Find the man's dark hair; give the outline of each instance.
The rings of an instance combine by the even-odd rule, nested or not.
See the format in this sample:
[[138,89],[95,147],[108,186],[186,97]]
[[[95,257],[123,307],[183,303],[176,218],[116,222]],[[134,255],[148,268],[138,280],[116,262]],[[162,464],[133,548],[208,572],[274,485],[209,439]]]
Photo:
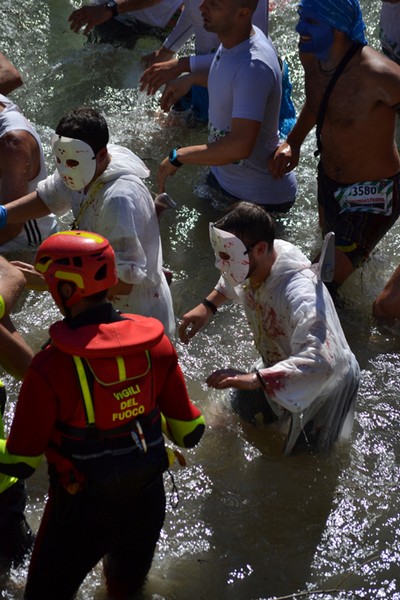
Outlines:
[[109,139],[109,133],[107,124],[103,116],[93,109],[86,107],[78,107],[71,110],[64,115],[59,122],[56,128],[56,134],[63,136],[81,140],[88,144],[96,155],[102,148],[107,146]]
[[231,207],[227,213],[213,224],[217,228],[232,233],[242,241],[246,247],[250,247],[260,241],[265,241],[268,245],[268,251],[272,251],[275,237],[275,222],[271,215],[263,208],[258,205],[243,201],[235,204]]
[[234,4],[237,8],[244,7],[248,7],[252,14],[253,14],[257,8],[258,0],[234,0]]

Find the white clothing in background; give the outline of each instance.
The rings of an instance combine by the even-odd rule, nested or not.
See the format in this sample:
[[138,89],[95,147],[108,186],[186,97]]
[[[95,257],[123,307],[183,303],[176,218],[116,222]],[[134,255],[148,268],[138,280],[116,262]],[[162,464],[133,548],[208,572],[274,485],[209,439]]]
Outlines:
[[162,250],[158,222],[153,199],[142,179],[149,176],[149,171],[139,157],[125,147],[109,144],[108,150],[112,158],[107,168],[91,185],[87,193],[72,190],[67,187],[56,172],[38,185],[37,192],[45,204],[58,215],[63,214],[71,208],[76,222],[76,228],[96,232],[106,237],[115,250],[118,277],[121,281],[133,285],[130,295],[115,297],[112,301],[114,306],[120,311],[158,318],[163,324],[167,335],[173,337],[175,330],[175,322],[171,294],[162,267]]
[[384,2],[382,4],[380,16],[380,30],[379,34],[383,51],[394,61],[400,64],[400,2]]
[[[247,119],[261,122],[261,128],[252,152],[249,157],[234,164],[211,167],[211,171],[222,188],[230,194],[240,199],[259,204],[285,204],[294,200],[297,190],[295,173],[291,172],[279,179],[273,178],[267,167],[267,157],[279,146],[279,118],[281,98],[281,84],[282,74],[276,51],[271,41],[255,26],[255,33],[243,42],[227,50],[221,43],[213,59],[208,76],[209,110],[209,143],[218,140],[230,131],[233,118]],[[209,56],[200,56],[191,58],[191,70],[202,69]]]
[[[160,2],[148,8],[131,11],[121,14],[116,17],[117,20],[123,23],[129,24],[130,21],[138,20],[154,27],[165,28],[178,9],[182,4],[182,0],[161,0]],[[95,0],[94,4],[104,4],[106,0]]]
[[[194,34],[195,50],[195,54],[205,54],[215,52],[220,44],[218,37],[215,33],[208,32],[204,29],[202,16],[199,8],[203,0],[186,0],[184,3],[184,8],[173,30],[163,43],[163,46],[176,53]],[[268,34],[268,0],[259,0],[256,11],[253,16],[253,23],[266,34]]]
[[269,276],[259,287],[253,288],[245,283],[232,289],[221,276],[216,287],[218,291],[235,302],[243,304],[256,346],[263,360],[264,367],[259,369],[265,380],[270,383],[273,393],[266,398],[275,414],[282,419],[290,415],[291,425],[286,444],[286,453],[290,453],[302,429],[309,421],[313,421],[313,429],[319,433],[318,449],[329,448],[338,437],[347,415],[353,406],[359,380],[359,366],[347,342],[331,297],[326,287],[310,268],[310,262],[297,247],[283,240],[275,240],[277,255]]
[[[38,146],[40,153],[40,169],[38,175],[28,183],[27,193],[35,191],[38,182],[46,177],[47,173],[41,141],[39,136],[33,126],[20,111],[19,107],[5,96],[0,94],[0,101],[5,107],[0,113],[0,138],[12,131],[18,130],[27,131],[35,140]],[[10,252],[37,246],[46,238],[57,230],[57,222],[54,215],[49,215],[38,219],[27,221],[23,229],[15,238],[0,246],[0,252]],[[1,197],[1,178],[0,180],[0,199]]]

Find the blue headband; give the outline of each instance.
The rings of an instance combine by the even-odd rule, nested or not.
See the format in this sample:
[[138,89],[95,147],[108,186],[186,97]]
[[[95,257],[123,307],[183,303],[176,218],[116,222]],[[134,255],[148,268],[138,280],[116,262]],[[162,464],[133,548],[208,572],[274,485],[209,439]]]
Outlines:
[[362,16],[361,8],[359,4],[358,0],[300,0],[299,9],[303,8],[311,11],[322,21],[347,34],[350,39],[357,41],[364,45],[368,44],[365,34],[365,25]]

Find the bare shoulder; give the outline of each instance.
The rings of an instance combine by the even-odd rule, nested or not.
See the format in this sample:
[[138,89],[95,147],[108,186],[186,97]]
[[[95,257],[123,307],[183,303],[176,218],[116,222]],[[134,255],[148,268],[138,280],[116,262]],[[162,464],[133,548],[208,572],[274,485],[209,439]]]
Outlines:
[[399,65],[380,52],[369,46],[364,46],[361,51],[359,66],[362,71],[367,75],[378,78],[393,78],[400,82],[400,65]]
[[4,54],[0,52],[0,93],[7,95],[14,90],[19,87],[23,85],[23,81],[21,76],[19,72],[13,64],[6,58]]
[[367,46],[362,49],[359,65],[359,72],[357,78],[359,85],[363,86],[366,94],[369,88],[369,96],[373,99],[393,108],[399,105],[400,101],[400,65],[374,49]]
[[13,152],[13,154],[23,152],[27,152],[30,154],[39,153],[39,149],[38,144],[34,137],[27,131],[18,129],[16,129],[8,132],[0,138],[0,154],[4,154],[6,152]]

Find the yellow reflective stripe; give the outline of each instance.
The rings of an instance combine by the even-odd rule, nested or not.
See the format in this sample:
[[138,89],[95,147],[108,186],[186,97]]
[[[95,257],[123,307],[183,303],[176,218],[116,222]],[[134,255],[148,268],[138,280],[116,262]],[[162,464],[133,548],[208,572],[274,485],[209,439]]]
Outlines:
[[[95,412],[90,387],[87,378],[85,369],[82,360],[79,356],[73,355],[73,358],[78,376],[86,412],[87,421],[87,425],[95,425]],[[114,357],[117,363],[118,375],[118,381],[106,383],[101,381],[92,370],[89,363],[88,366],[93,376],[98,383],[105,386],[115,385],[117,383],[132,380],[145,375],[151,370],[151,359],[149,351],[146,349],[147,365],[146,371],[143,374],[128,378],[127,376],[124,358],[122,356]]]
[[35,264],[35,268],[38,272],[42,274],[46,273],[49,267],[52,263],[51,259],[50,261],[49,259],[45,264],[41,263],[37,263]]
[[27,456],[14,454],[10,454],[6,446],[6,440],[2,439],[4,440],[0,440],[0,462],[7,464],[13,464],[24,463],[33,469],[37,469],[41,462],[43,457],[43,454],[35,456]]
[[0,438],[3,439],[4,439],[5,435],[4,424],[2,416],[0,414]]
[[[0,438],[4,438],[5,437],[4,424],[3,419],[1,413],[0,416]],[[0,388],[4,388],[4,383],[1,379],[0,382]]]
[[118,369],[119,380],[122,381],[126,380],[126,373],[125,364],[124,360],[122,356],[117,356],[119,357],[116,357]]
[[165,417],[161,412],[161,418],[162,432],[172,441],[181,447],[186,447],[185,441],[185,437],[196,429],[200,425],[205,426],[205,421],[203,415],[201,415],[197,418],[190,421],[179,420],[168,417]]
[[4,317],[6,310],[6,305],[3,297],[0,293],[0,319]]
[[[29,457],[20,455],[10,454],[8,451],[6,444],[3,419],[0,414],[0,437],[3,439],[0,439],[0,463],[2,462],[6,464],[15,464],[23,462],[28,465],[33,469],[37,468],[42,460],[43,454],[35,457]],[[9,488],[17,482],[19,478],[0,473],[0,494]],[[4,387],[4,382],[0,379],[0,388]]]
[[[69,231],[56,232],[53,237],[59,236],[63,236],[67,235],[86,238],[94,241],[100,244],[103,243],[104,239],[101,235],[92,232],[84,231],[77,233],[78,232],[71,230],[67,230]],[[102,183],[100,182],[96,186],[101,187],[105,184],[99,185]]]
[[0,474],[0,494],[7,490],[9,488],[17,482],[19,480],[15,477],[12,477],[4,474]]
[[83,279],[81,275],[77,273],[73,273],[65,271],[61,269],[55,271],[54,276],[57,279],[61,279],[66,281],[70,281],[76,284],[77,287],[83,290],[84,288],[84,283]]
[[81,358],[77,356],[73,356],[77,372],[79,378],[80,386],[82,391],[83,399],[85,405],[88,423],[90,425],[95,424],[95,417],[93,404],[90,391],[84,367]]
[[337,246],[337,249],[341,250],[344,253],[349,253],[357,249],[357,244],[355,243],[352,244],[347,246]]
[[95,380],[101,385],[107,387],[126,381],[134,381],[135,379],[142,378],[150,372],[151,368],[151,358],[150,353],[147,349],[145,352],[147,359],[147,365],[145,371],[134,376],[128,377],[126,373],[125,364],[123,357],[115,357],[116,362],[117,360],[118,378],[116,381],[104,381],[100,378],[98,373],[94,372],[89,362],[88,361],[88,366]]

